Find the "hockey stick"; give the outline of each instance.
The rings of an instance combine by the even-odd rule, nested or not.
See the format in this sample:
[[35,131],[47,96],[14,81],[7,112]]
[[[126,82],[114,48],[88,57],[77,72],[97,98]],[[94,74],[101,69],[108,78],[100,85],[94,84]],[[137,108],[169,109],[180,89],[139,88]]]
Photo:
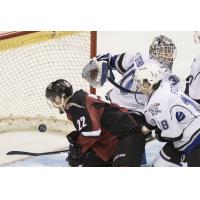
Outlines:
[[128,89],[124,88],[117,83],[109,77],[107,78],[109,82],[122,91],[125,92],[133,94],[144,94],[142,92],[134,91],[132,91]]
[[146,141],[146,145],[147,144],[155,140],[156,140],[156,138],[152,136],[151,137],[147,137],[145,143]]
[[57,154],[67,152],[69,152],[69,150],[62,150],[58,151],[47,152],[39,153],[28,152],[22,151],[10,151],[6,154],[9,155],[23,155],[36,156],[49,155],[53,154]]

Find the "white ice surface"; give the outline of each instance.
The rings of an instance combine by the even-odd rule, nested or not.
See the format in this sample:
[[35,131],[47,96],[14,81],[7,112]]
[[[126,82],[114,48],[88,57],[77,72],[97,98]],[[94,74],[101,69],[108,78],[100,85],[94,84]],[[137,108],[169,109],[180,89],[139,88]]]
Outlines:
[[[33,132],[29,131],[26,131],[22,132],[13,132],[1,133],[0,136],[0,166],[5,166],[6,164],[10,164],[10,166],[15,165],[15,162],[19,160],[24,160],[25,163],[31,161],[33,157],[21,155],[6,155],[7,152],[12,151],[23,151],[38,152],[53,151],[57,150],[66,149],[68,146],[65,134],[61,133],[54,133],[46,132],[42,133],[38,131]],[[22,163],[21,166],[25,166]],[[55,162],[52,162],[52,166],[53,164]]]
[[[4,164],[1,166],[8,167],[69,167],[68,163],[65,160],[67,156],[67,153],[60,153],[60,154],[41,156],[34,157],[32,156],[23,156],[25,157],[19,156],[11,156],[15,158],[15,159],[19,159],[20,158],[22,160],[11,162],[12,163],[6,162],[9,164]],[[155,158],[158,154],[159,150],[162,148],[163,144],[157,141],[154,141],[147,144],[146,148],[147,162],[148,166],[151,166],[151,164]],[[59,144],[60,149],[63,148],[67,148],[66,141],[62,136],[53,134],[47,134],[45,137],[45,133],[44,135],[40,136],[42,141],[47,139],[48,136],[48,145],[52,145],[51,150],[55,149],[56,144]],[[48,146],[41,148],[41,147],[36,150],[34,143],[34,142],[29,146],[29,145],[24,146],[19,149],[19,145],[13,150],[19,150],[37,152],[44,152],[46,148],[46,151],[50,151]],[[3,155],[9,160],[10,160],[7,155]],[[14,149],[10,149],[8,150],[12,150]],[[33,137],[35,136],[30,136]]]

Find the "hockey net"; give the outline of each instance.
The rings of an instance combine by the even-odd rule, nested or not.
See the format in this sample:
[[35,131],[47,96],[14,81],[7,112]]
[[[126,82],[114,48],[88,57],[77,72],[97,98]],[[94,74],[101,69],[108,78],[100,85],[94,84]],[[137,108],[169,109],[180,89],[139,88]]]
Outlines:
[[89,61],[87,60],[96,54],[96,32],[72,32],[67,31],[33,32],[5,32],[0,34],[0,132],[24,130],[38,130],[39,125],[44,124],[47,126],[47,130],[52,131],[61,131],[66,132],[69,121],[67,121],[66,116],[58,114],[55,110],[51,110],[46,103],[45,90],[49,83],[58,79],[65,79],[72,83],[74,90],[83,89],[89,92],[90,88],[86,81],[81,77],[82,67]]

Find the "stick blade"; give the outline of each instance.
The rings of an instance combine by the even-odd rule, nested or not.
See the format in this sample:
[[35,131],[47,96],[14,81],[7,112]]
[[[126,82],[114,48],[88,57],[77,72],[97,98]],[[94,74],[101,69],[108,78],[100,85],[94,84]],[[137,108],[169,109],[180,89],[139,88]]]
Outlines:
[[38,154],[28,152],[20,151],[11,151],[7,152],[7,155],[30,155],[35,156]]

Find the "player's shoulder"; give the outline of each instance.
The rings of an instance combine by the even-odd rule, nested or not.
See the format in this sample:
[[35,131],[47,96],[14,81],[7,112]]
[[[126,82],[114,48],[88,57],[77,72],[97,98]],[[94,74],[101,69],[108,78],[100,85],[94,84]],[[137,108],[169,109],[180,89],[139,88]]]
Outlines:
[[147,108],[148,112],[150,112],[153,116],[155,115],[159,115],[165,113],[166,110],[170,110],[169,109],[173,103],[174,99],[173,94],[171,92],[170,84],[165,82],[163,83],[161,83],[160,87],[155,91],[152,94],[152,95],[149,100]]
[[149,100],[149,103],[152,104],[152,103],[154,104],[156,102],[168,102],[169,99],[171,94],[171,87],[169,83],[167,82],[161,82],[161,83],[158,89],[153,92]]
[[80,105],[84,104],[86,97],[88,94],[88,93],[81,89],[82,90],[79,90],[75,92],[74,93],[72,97],[71,97],[69,101],[70,103],[74,103]]
[[198,54],[194,59],[192,64],[192,68],[200,68],[200,54]]
[[145,51],[147,52],[143,51],[145,52],[138,52],[136,53],[136,57],[141,57],[145,63],[150,61],[151,59],[149,53],[150,52]]

